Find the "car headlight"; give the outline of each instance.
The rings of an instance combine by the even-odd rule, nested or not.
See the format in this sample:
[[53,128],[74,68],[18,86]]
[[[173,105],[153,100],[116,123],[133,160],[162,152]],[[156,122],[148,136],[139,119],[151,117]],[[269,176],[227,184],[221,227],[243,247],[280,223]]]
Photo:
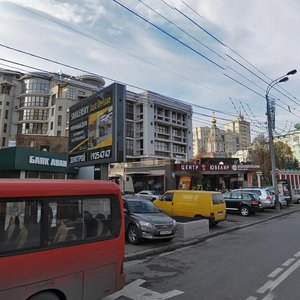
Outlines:
[[173,219],[173,226],[176,226],[176,220]]
[[145,227],[152,228],[152,224],[148,222],[143,221],[139,221],[139,225],[140,223],[141,227]]

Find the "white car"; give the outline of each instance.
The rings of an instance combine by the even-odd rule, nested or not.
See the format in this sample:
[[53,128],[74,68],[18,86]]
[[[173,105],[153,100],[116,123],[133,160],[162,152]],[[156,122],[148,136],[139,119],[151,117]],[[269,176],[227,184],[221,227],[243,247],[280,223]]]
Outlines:
[[144,190],[142,191],[141,191],[135,194],[136,196],[140,196],[152,201],[154,201],[154,200],[159,198],[161,195],[158,193],[154,191],[148,190]]

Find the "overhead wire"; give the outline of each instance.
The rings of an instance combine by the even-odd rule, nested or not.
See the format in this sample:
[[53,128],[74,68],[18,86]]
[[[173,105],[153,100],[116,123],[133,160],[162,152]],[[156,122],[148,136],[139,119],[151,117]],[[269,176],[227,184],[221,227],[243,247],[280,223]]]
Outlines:
[[217,67],[223,70],[224,70],[224,67],[217,63],[200,52],[182,41],[178,38],[169,33],[165,30],[156,25],[152,22],[147,19],[128,7],[124,5],[118,1],[116,0],[112,0],[116,3],[122,7],[126,10],[133,14],[158,30],[165,34],[169,37],[182,45],[203,58]]
[[[104,78],[106,78],[112,81],[115,81],[116,83],[116,80],[109,78],[105,76],[101,76]],[[127,84],[128,86],[132,86],[132,87],[140,89],[141,88],[133,85]],[[79,31],[75,30],[75,32],[80,33]],[[77,69],[81,71],[83,71],[83,69]],[[59,64],[64,65],[62,63]],[[85,73],[86,72],[88,71],[84,71]],[[70,67],[69,65],[68,67]]]
[[[218,42],[223,46],[227,48],[237,55],[262,74],[264,74],[267,78],[271,79],[262,72],[247,60],[244,58],[237,52],[229,46],[227,45],[219,39],[214,35],[212,34],[202,26],[201,26],[195,21],[191,18],[175,7],[170,6],[169,4],[162,0],[160,0],[164,3],[168,5],[171,9],[175,10],[180,14],[182,15],[191,22],[211,37]],[[269,83],[246,67],[236,60],[231,56],[227,54],[226,55],[232,60],[245,68],[250,72],[261,80],[263,80],[266,84],[270,84]],[[285,94],[280,91],[277,87],[274,87],[275,91],[276,90],[284,96],[295,103],[296,105],[300,104],[293,100],[297,98],[293,96],[291,96],[295,98],[293,99],[289,97]],[[198,13],[189,6],[187,5],[194,12],[199,16],[202,18]],[[182,2],[186,5],[187,4],[183,2],[185,1],[180,1]],[[228,78],[233,79],[233,78],[229,76]]]

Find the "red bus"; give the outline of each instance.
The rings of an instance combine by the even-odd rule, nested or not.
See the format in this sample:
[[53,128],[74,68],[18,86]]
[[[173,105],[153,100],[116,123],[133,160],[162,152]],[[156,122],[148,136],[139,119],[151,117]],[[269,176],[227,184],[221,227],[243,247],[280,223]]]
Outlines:
[[0,299],[15,300],[98,300],[122,288],[125,283],[125,276],[123,271],[124,251],[124,224],[123,207],[120,190],[117,184],[108,181],[88,180],[58,180],[0,179]]

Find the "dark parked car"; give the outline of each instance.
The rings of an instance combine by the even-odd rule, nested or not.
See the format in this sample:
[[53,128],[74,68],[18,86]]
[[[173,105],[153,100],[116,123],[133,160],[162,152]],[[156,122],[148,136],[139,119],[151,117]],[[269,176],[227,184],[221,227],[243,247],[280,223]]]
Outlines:
[[227,192],[223,194],[223,197],[225,201],[226,205],[226,210],[231,211],[237,211],[243,216],[248,216],[251,214],[255,214],[256,211],[263,208],[262,204],[258,195],[254,193],[245,192],[239,191],[235,191],[231,192]]
[[162,212],[150,201],[145,199],[132,196],[133,197],[129,197],[123,198],[124,209],[125,219],[125,230],[126,236],[128,240],[131,244],[137,244],[143,240],[147,239],[150,240],[158,239],[162,239],[170,241],[175,237],[176,229],[176,221],[168,216]]

